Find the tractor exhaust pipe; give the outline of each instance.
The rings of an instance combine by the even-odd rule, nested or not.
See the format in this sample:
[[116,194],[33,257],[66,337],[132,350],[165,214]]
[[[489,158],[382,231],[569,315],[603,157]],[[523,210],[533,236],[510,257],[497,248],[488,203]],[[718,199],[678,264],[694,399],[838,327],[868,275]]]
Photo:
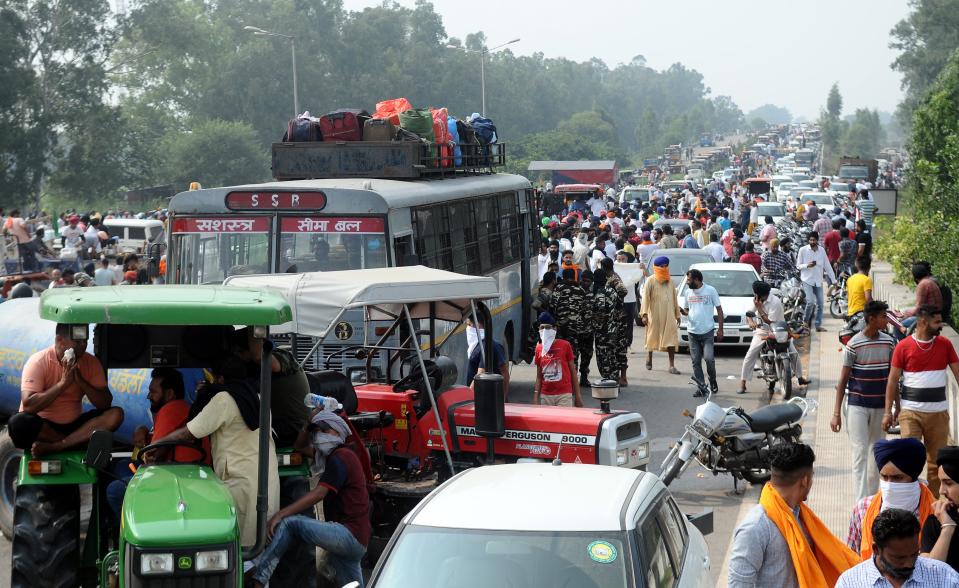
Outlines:
[[256,512],[256,540],[253,546],[243,548],[242,556],[244,560],[250,560],[257,556],[263,549],[265,545],[265,535],[267,520],[270,452],[271,420],[271,410],[272,354],[273,343],[266,338],[263,342],[263,349],[260,368],[260,410],[258,446],[258,468]]

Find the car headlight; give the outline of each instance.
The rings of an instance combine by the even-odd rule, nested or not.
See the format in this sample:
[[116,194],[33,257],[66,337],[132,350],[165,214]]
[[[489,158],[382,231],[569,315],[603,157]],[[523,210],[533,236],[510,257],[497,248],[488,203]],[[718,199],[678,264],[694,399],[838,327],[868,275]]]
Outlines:
[[173,553],[142,553],[140,561],[140,573],[143,575],[148,575],[173,574]]
[[195,570],[198,572],[215,572],[226,571],[229,567],[229,557],[227,549],[218,550],[197,552],[195,559]]

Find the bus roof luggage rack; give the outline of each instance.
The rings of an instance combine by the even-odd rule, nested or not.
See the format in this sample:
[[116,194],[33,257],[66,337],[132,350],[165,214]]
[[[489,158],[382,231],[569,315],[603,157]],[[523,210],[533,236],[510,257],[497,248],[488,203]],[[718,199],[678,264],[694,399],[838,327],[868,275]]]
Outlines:
[[396,141],[384,142],[359,141],[353,142],[282,142],[272,144],[272,174],[277,181],[332,178],[409,179],[428,179],[494,173],[495,168],[505,165],[506,145],[499,143],[486,146],[461,144],[461,157],[455,157],[450,148],[425,143]]

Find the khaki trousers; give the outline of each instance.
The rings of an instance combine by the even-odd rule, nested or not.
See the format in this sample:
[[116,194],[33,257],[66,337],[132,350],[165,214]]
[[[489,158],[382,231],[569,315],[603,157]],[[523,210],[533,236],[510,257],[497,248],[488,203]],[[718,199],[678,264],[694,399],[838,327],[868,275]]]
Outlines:
[[540,405],[555,406],[573,407],[574,405],[572,393],[567,393],[563,394],[540,394]]
[[922,412],[903,409],[898,416],[901,432],[901,437],[920,439],[925,446],[927,455],[927,467],[926,476],[930,491],[938,498],[940,483],[938,476],[938,467],[935,462],[939,449],[948,444],[949,434],[949,416],[948,411],[936,412]]

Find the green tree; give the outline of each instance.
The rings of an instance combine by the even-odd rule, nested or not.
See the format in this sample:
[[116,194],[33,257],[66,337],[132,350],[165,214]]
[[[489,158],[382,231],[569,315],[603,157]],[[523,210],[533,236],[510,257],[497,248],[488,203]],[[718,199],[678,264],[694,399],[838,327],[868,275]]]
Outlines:
[[163,140],[162,151],[167,155],[163,164],[165,178],[183,188],[194,180],[206,186],[217,186],[261,182],[269,178],[268,157],[257,141],[255,130],[249,125],[243,123],[214,120],[200,121],[187,131],[172,133]]
[[857,109],[853,119],[841,141],[841,151],[843,155],[865,158],[873,158],[878,154],[883,136],[883,131],[877,110]]
[[896,112],[900,123],[907,128],[912,120],[912,113],[944,67],[954,50],[959,47],[959,3],[955,0],[909,0],[912,11],[908,17],[897,23],[891,32],[892,39],[890,47],[901,52],[891,65],[903,75],[902,85],[906,96]]
[[837,83],[834,83],[831,88],[827,97],[826,110],[829,115],[837,119],[839,118],[841,114],[843,101]]
[[745,114],[748,120],[752,120],[755,118],[759,118],[771,125],[786,124],[792,122],[792,116],[788,109],[770,104],[765,104]]

